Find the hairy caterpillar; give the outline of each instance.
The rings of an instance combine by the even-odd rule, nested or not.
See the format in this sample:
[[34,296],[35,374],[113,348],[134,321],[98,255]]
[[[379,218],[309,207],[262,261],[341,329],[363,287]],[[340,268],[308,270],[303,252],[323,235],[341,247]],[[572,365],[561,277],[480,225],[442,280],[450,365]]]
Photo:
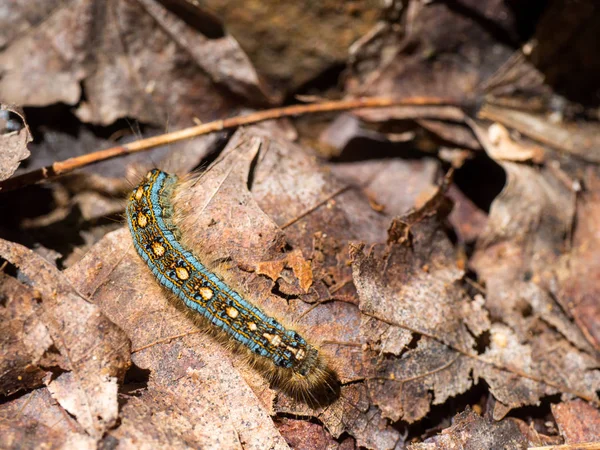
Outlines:
[[204,327],[212,334],[227,341],[246,354],[255,367],[265,374],[275,387],[312,406],[317,406],[329,403],[339,396],[340,388],[337,374],[328,367],[317,349],[296,332],[287,328],[245,299],[199,261],[197,257],[180,243],[180,232],[172,220],[173,212],[171,197],[178,178],[154,168],[131,193],[127,206],[126,215],[136,251],[151,270],[158,282],[186,307],[198,324]]

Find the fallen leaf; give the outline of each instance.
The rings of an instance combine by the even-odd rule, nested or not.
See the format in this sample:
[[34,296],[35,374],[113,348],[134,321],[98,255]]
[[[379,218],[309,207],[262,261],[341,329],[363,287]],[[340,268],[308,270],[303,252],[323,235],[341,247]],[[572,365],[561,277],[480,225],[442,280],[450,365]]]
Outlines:
[[69,415],[51,395],[48,389],[36,389],[26,394],[3,403],[0,407],[0,425],[3,447],[9,448],[9,442],[19,448],[38,448],[41,441],[54,446],[51,448],[76,448],[86,450],[96,449],[98,445],[98,438],[88,435],[73,415]]
[[354,441],[350,438],[346,438],[340,444],[335,440],[320,426],[306,421],[283,418],[277,424],[280,431],[285,438],[288,444],[292,448],[300,448],[308,450],[320,450],[325,448],[335,450],[351,450],[355,448]]
[[580,400],[573,400],[557,404],[552,406],[552,411],[558,426],[560,433],[563,437],[566,444],[574,444],[590,442],[600,442],[600,411],[591,405]]
[[248,54],[259,72],[265,77],[281,96],[294,91],[309,81],[317,77],[346,60],[349,47],[376,23],[383,9],[380,3],[373,0],[345,3],[330,0],[304,4],[281,2],[274,0],[263,1],[259,4],[249,5],[245,2],[233,0],[223,1],[206,0],[202,5],[221,19],[225,26],[237,40]]
[[[108,320],[96,306],[88,303],[56,268],[26,248],[0,239],[0,256],[19,268],[21,276],[34,288],[29,292],[23,287],[10,281],[14,290],[21,291],[21,295],[13,297],[6,313],[17,315],[11,317],[12,329],[15,334],[11,348],[27,349],[31,362],[25,369],[40,377],[42,369],[52,373],[44,382],[53,398],[66,411],[73,416],[89,436],[98,439],[116,423],[118,415],[117,392],[117,380],[122,378],[129,365],[129,343],[121,330]],[[32,380],[16,371],[15,376],[23,378],[22,388],[33,387]],[[25,321],[23,315],[27,310],[31,316]],[[18,382],[10,379],[10,385],[15,386]]]
[[600,276],[600,262],[597,246],[599,241],[597,228],[600,200],[598,193],[600,186],[600,177],[597,171],[591,168],[584,173],[582,181],[585,187],[583,191],[578,194],[576,205],[576,215],[577,219],[573,233],[572,251],[564,255],[544,278],[544,285],[552,292],[562,308],[571,315],[589,343],[598,351],[600,347],[600,309],[597,301],[598,285],[597,281]]
[[334,175],[350,184],[362,189],[376,202],[384,207],[381,213],[389,219],[405,214],[416,208],[420,198],[435,189],[435,179],[441,171],[440,163],[432,158],[423,158],[416,160],[392,159],[373,160],[349,162],[336,162],[329,165]]
[[[165,123],[191,124],[194,116],[206,121],[226,115],[233,107],[231,93],[253,100],[266,98],[255,72],[244,53],[230,36],[224,34],[211,40],[155,0],[98,2],[94,0],[73,0],[66,2],[56,2],[44,10],[39,10],[36,2],[25,6],[16,3],[9,6],[10,12],[22,20],[6,23],[5,40],[0,57],[3,74],[0,84],[0,96],[6,101],[26,106],[43,106],[59,102],[74,105],[80,103],[76,114],[85,122],[107,125],[124,116],[163,127]],[[185,15],[188,21],[203,14],[195,7]],[[18,32],[19,27],[29,28],[25,35]]]
[[472,266],[486,285],[486,306],[494,319],[501,320],[510,326],[525,343],[540,320],[558,330],[574,345],[583,351],[590,351],[590,346],[581,331],[563,311],[543,282],[545,272],[559,261],[560,255],[568,251],[568,237],[572,229],[575,211],[575,193],[570,185],[566,185],[558,174],[550,168],[537,169],[512,163],[502,163],[507,175],[507,183],[500,195],[493,201],[486,230],[478,241],[476,250],[471,262]]
[[[381,22],[353,46],[348,75],[346,79],[346,90],[353,96],[368,95],[385,96],[397,98],[421,96],[455,99],[459,102],[473,97],[480,85],[509,59],[513,51],[506,41],[500,42],[491,35],[481,21],[473,19],[485,11],[487,25],[506,27],[507,32],[514,33],[514,15],[504,3],[493,0],[459,7],[455,4],[435,2],[424,3],[420,2],[412,3],[402,10],[402,21],[393,20]],[[463,125],[464,113],[457,107],[395,107],[373,110],[365,110],[358,113],[362,119],[374,122],[387,122],[404,119],[413,120],[426,119],[422,124],[443,138],[471,148],[478,148],[478,144]],[[463,8],[468,9],[470,13],[465,15]]]
[[[296,295],[308,293],[313,281],[313,274],[311,268],[311,263],[305,259],[300,250],[295,250],[288,253],[280,259],[273,261],[262,261],[256,264],[256,273],[260,275],[265,275],[275,282],[278,282],[278,288],[287,295]],[[285,268],[292,269],[293,277],[283,272]]]
[[[527,145],[523,143],[514,141],[510,136],[509,132],[505,127],[497,123],[493,123],[487,130],[486,136],[478,133],[480,141],[485,143],[484,146],[489,156],[493,159],[499,161],[508,161],[521,162],[532,161],[536,163],[541,163],[544,158],[544,152],[542,148],[538,146]],[[476,133],[480,130],[476,128]],[[485,133],[485,131],[480,132]]]
[[33,388],[41,386],[47,373],[40,365],[58,365],[57,358],[52,358],[52,347],[53,343],[45,324],[37,318],[39,296],[34,292],[11,277],[0,274],[2,297],[6,299],[0,311],[3,326],[0,341],[0,347],[3,357],[0,361],[0,392],[4,395],[11,395],[19,390]]
[[[491,105],[487,105],[479,112],[479,117],[490,120],[494,120],[552,148],[574,155],[588,161],[598,163],[600,159],[596,150],[600,144],[600,129],[597,123],[591,122],[552,122],[546,115],[536,114]],[[539,155],[540,150],[534,152]],[[514,156],[508,159],[514,160]]]
[[408,450],[449,450],[458,448],[466,450],[491,449],[501,448],[518,450],[527,448],[528,444],[527,436],[521,431],[517,420],[507,419],[497,422],[482,417],[472,411],[468,410],[454,417],[452,426],[444,430],[436,436],[427,439],[422,443],[410,444]]
[[[33,140],[32,139],[29,129],[22,114],[12,109],[8,108],[4,105],[0,105],[0,181],[9,178],[17,169],[21,161],[29,157],[30,153],[26,145]],[[10,118],[10,114],[17,115],[22,121],[22,125],[20,129],[14,130],[14,125],[7,126],[14,121]]]

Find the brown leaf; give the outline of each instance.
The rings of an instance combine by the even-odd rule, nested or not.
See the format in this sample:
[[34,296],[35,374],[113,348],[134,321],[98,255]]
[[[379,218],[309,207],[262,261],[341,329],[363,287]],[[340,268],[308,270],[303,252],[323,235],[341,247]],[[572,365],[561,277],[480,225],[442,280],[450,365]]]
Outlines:
[[472,200],[467,197],[456,185],[452,185],[448,192],[448,196],[452,199],[454,206],[448,218],[458,236],[459,240],[463,242],[473,242],[483,233],[488,219],[487,214],[474,204]]
[[[600,144],[600,126],[594,122],[583,122],[579,123],[569,122],[554,122],[544,115],[509,109],[490,105],[486,105],[478,115],[482,118],[499,122],[518,131],[524,135],[555,149],[566,152],[588,161],[598,163],[600,159],[596,150]],[[538,158],[542,149],[535,149],[531,156]],[[515,160],[514,156],[510,158],[502,158]]]
[[522,341],[527,341],[532,330],[540,320],[554,327],[573,344],[582,350],[589,351],[590,345],[576,325],[571,322],[546,288],[543,281],[549,268],[558,262],[561,254],[567,252],[569,243],[566,239],[570,232],[574,218],[575,208],[575,193],[572,189],[573,182],[565,184],[560,173],[550,168],[536,169],[511,163],[502,163],[507,175],[507,183],[502,192],[492,204],[486,231],[481,237],[471,263],[487,286],[486,304],[493,318],[497,318],[512,327]]
[[13,448],[28,449],[39,448],[42,441],[47,448],[58,449],[76,448],[82,450],[92,450],[97,448],[95,440],[91,437],[84,434],[78,434],[73,432],[69,433],[50,425],[26,417],[18,419],[11,418],[3,419],[0,423],[0,433],[2,436],[2,444],[4,448]]
[[[36,389],[24,395],[4,403],[0,407],[0,423],[3,447],[12,448],[39,448],[41,442],[47,443],[58,449],[63,448],[67,449],[72,448],[87,450],[92,450],[97,448],[98,439],[87,434],[74,417],[66,413],[59,403],[52,397],[48,389]],[[14,447],[7,446],[12,440]]]
[[427,439],[422,443],[408,445],[408,450],[449,450],[458,448],[466,450],[491,449],[498,448],[520,450],[528,447],[528,438],[521,430],[517,420],[507,419],[497,422],[486,419],[471,411],[468,410],[455,416],[453,425],[432,438]]
[[355,448],[354,441],[350,438],[346,438],[341,444],[335,440],[320,426],[306,421],[283,418],[278,424],[278,428],[291,448],[300,448],[308,450],[320,450],[326,448],[328,449],[351,450]]
[[[260,275],[265,275],[275,281],[281,278],[287,287],[283,288],[281,282],[278,287],[288,295],[292,295],[307,294],[313,282],[313,274],[311,268],[311,263],[304,258],[300,250],[293,250],[280,259],[273,261],[262,261],[256,264],[256,273]],[[293,279],[283,272],[286,267],[292,270],[294,277]],[[299,289],[294,288],[297,283]]]
[[[443,403],[448,397],[464,392],[480,377],[486,380],[496,398],[509,407],[503,411],[499,405],[495,415],[500,419],[510,408],[538,402],[541,396],[563,391],[597,401],[596,392],[600,378],[600,372],[592,370],[597,363],[593,357],[576,349],[556,333],[542,327],[543,334],[523,345],[519,342],[510,328],[496,324],[491,325],[481,297],[471,301],[461,288],[462,271],[456,266],[453,249],[440,227],[438,217],[421,214],[421,220],[414,222],[415,215],[399,220],[405,227],[392,227],[389,232],[402,237],[391,239],[388,246],[377,245],[368,250],[358,247],[354,252],[354,279],[359,294],[361,311],[388,324],[411,332],[418,341],[416,348],[378,357],[375,375],[369,385],[371,398],[391,420],[414,421],[424,416],[429,409],[429,403]],[[556,313],[545,311],[560,328],[578,336],[577,328],[566,318]],[[476,352],[476,336],[489,333],[490,345]],[[379,339],[375,343],[374,350],[382,346]],[[587,373],[583,380],[575,373]],[[554,348],[550,355],[543,348]]]
[[[507,4],[496,0],[487,0],[483,2],[472,2],[467,6],[444,2],[423,3],[414,1],[403,12],[401,26],[395,21],[380,23],[353,46],[349,74],[345,88],[352,95],[373,95],[399,98],[417,96],[429,96],[465,100],[471,98],[481,84],[500,67],[513,53],[511,46],[499,41],[487,28],[505,28],[514,34],[514,17]],[[380,122],[395,119],[434,119],[455,122],[463,122],[464,113],[455,107],[431,107],[425,108],[399,107],[375,110],[361,111],[360,117],[370,121]],[[424,122],[425,126],[444,138],[477,149],[477,143],[465,132],[465,128],[441,122]],[[483,15],[488,16],[483,20],[474,20]]]
[[383,7],[379,2],[371,0],[347,3],[340,3],[334,0],[329,0],[311,3],[281,2],[277,0],[266,0],[252,7],[240,0],[208,0],[202,3],[217,15],[236,39],[240,42],[261,74],[266,77],[281,95],[295,90],[306,83],[346,60],[349,47],[375,24]]
[[441,169],[439,161],[432,158],[424,158],[416,160],[392,159],[345,162],[329,164],[334,175],[349,183],[365,190],[372,200],[384,207],[380,212],[390,219],[407,213],[411,210],[417,208],[419,200],[422,196],[430,194],[435,188],[435,179]]
[[508,130],[500,124],[495,123],[486,128],[476,124],[472,125],[480,141],[491,158],[497,161],[506,161],[521,162],[532,161],[538,163],[544,162],[544,150],[538,146],[528,145],[524,143],[515,141],[511,138]]
[[600,411],[587,403],[580,400],[574,400],[554,405],[552,405],[552,412],[558,425],[561,434],[564,438],[566,444],[573,444],[591,442],[600,442]]
[[554,269],[553,274],[548,277],[547,283],[548,287],[554,294],[561,307],[572,316],[588,341],[596,350],[600,350],[600,308],[598,304],[598,280],[600,276],[600,252],[598,248],[597,229],[600,218],[600,176],[596,170],[589,168],[585,173],[583,180],[585,188],[577,197],[577,221],[573,236],[573,247],[571,252],[563,256]]
[[[32,139],[29,129],[22,114],[13,109],[8,108],[4,105],[0,105],[0,181],[9,178],[17,169],[21,161],[29,157],[30,153],[26,145],[33,140]],[[18,115],[22,121],[23,125],[19,130],[13,130],[8,126],[9,122],[14,122],[10,118],[10,113]]]
[[[17,329],[24,322],[13,318],[18,345],[28,348],[32,366],[55,365],[60,368],[46,384],[54,399],[80,423],[86,433],[95,438],[101,437],[107,429],[113,426],[117,419],[117,380],[123,376],[129,364],[129,343],[123,333],[100,312],[97,306],[88,303],[52,265],[20,245],[0,240],[0,255],[19,268],[22,275],[36,290],[35,298],[40,298],[39,305],[32,303],[31,296],[12,297],[11,302],[22,302],[24,308],[28,308],[33,315],[39,316],[39,323],[33,317],[30,322],[33,329]],[[48,361],[48,355],[54,352],[60,355]],[[42,339],[32,342],[37,336]],[[12,307],[8,311],[19,309]]]
[[53,342],[45,325],[38,317],[40,310],[38,306],[39,294],[34,292],[14,279],[0,273],[0,286],[2,298],[6,299],[0,310],[1,323],[3,324],[0,340],[0,349],[3,356],[0,360],[0,392],[4,395],[10,395],[19,390],[33,388],[42,385],[46,371],[42,369],[40,365],[58,365],[60,361],[52,361],[52,348]]
[[[40,11],[35,2],[24,6],[15,3],[10,6],[10,13],[22,20],[6,24],[5,41],[0,57],[3,75],[0,85],[0,96],[6,101],[29,106],[41,106],[59,102],[74,105],[81,101],[83,87],[86,99],[78,107],[77,114],[83,121],[107,125],[122,117],[128,117],[162,126],[166,123],[191,124],[192,118],[197,117],[205,121],[225,115],[233,106],[230,92],[251,99],[266,99],[256,74],[243,52],[230,36],[224,35],[211,39],[154,0],[131,2],[124,0],[101,2],[94,0],[72,0],[67,2],[53,2],[52,7]],[[190,22],[203,14],[196,7],[183,16]],[[25,22],[29,30],[24,36],[17,31]]]

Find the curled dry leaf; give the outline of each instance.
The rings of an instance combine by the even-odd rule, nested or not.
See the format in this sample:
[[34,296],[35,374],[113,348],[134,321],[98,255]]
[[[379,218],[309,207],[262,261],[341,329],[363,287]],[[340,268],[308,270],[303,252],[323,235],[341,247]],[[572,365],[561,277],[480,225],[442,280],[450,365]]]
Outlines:
[[[202,32],[202,12],[195,6],[184,15],[186,21],[154,0],[134,2],[123,0],[100,2],[96,0],[46,1],[10,3],[6,15],[18,18],[3,27],[3,43],[0,60],[3,71],[0,87],[0,98],[25,106],[43,106],[59,102],[74,105],[81,101],[83,87],[86,99],[76,110],[82,121],[105,125],[123,117],[133,118],[161,126],[165,124],[189,124],[195,116],[205,121],[221,117],[233,107],[231,92],[251,100],[265,100],[266,96],[247,57],[230,36],[222,34],[210,40]],[[187,25],[195,21],[198,27]],[[26,27],[27,34],[20,33]]]
[[[560,151],[568,153],[590,162],[598,163],[600,159],[597,150],[600,145],[600,128],[597,122],[568,123],[552,121],[545,115],[536,114],[490,105],[486,105],[479,113],[480,118],[496,121],[518,131],[528,137]],[[500,158],[516,160],[514,158]],[[540,149],[534,152],[539,153]]]
[[[29,157],[30,153],[26,145],[32,141],[31,134],[23,116],[18,111],[8,108],[4,105],[0,105],[0,181],[9,178],[17,169],[21,161]],[[14,120],[9,117],[11,113],[18,116],[23,123],[18,125],[18,129],[13,129],[14,125]]]
[[[8,300],[2,309],[6,327],[2,344],[4,351],[15,359],[3,359],[1,363],[11,365],[2,377],[2,390],[3,394],[38,386],[42,379],[54,401],[75,418],[79,427],[92,438],[99,439],[105,431],[116,423],[118,413],[117,396],[117,380],[122,378],[129,365],[129,342],[121,330],[108,320],[95,305],[88,303],[56,268],[31,251],[19,245],[0,240],[0,256],[18,268],[26,285],[6,276],[2,287]],[[26,402],[14,420],[40,420],[33,410],[29,410]]]
[[541,163],[544,159],[544,152],[542,148],[538,146],[528,145],[511,139],[509,132],[503,125],[496,123],[489,126],[486,133],[485,128],[480,125],[473,123],[472,127],[482,143],[486,151],[491,158],[498,161],[506,161],[521,162],[532,161],[536,163]]
[[437,436],[427,439],[422,443],[408,445],[408,450],[450,450],[458,448],[466,450],[491,449],[520,450],[526,448],[529,443],[526,434],[522,431],[518,420],[508,419],[497,422],[482,417],[472,411],[468,410],[457,415],[454,419],[453,425],[443,431]]

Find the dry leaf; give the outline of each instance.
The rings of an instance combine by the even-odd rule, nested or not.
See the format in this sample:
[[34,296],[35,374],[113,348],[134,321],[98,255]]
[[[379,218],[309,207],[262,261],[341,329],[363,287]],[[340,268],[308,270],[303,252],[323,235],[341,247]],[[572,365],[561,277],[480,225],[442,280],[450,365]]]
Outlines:
[[600,276],[600,264],[598,244],[598,223],[600,211],[600,197],[598,193],[600,188],[600,176],[595,169],[590,168],[586,171],[582,181],[585,188],[578,196],[576,206],[577,221],[573,236],[573,246],[571,252],[563,256],[556,266],[546,278],[545,285],[552,292],[562,308],[572,317],[590,344],[598,351],[600,347],[600,308],[597,300],[598,296],[598,280]]
[[311,3],[281,2],[277,0],[265,0],[249,6],[247,2],[236,0],[205,0],[202,5],[219,17],[227,28],[246,51],[259,72],[267,78],[280,95],[295,91],[299,87],[346,60],[348,48],[374,25],[380,16],[383,5],[375,0],[370,0],[346,3],[329,0]]
[[[4,105],[0,105],[0,181],[9,178],[17,169],[21,161],[27,158],[30,154],[27,145],[32,139],[29,129],[22,114],[13,109],[8,108]],[[14,120],[9,117],[11,113],[17,115],[22,121],[22,125],[17,130],[13,129],[15,125]]]
[[[2,313],[9,319],[7,331],[15,333],[8,343],[8,351],[21,356],[21,368],[8,373],[6,377],[16,377],[17,379],[3,379],[3,392],[14,392],[15,388],[31,388],[38,384],[43,371],[49,374],[43,381],[52,397],[66,411],[73,416],[89,436],[98,439],[116,423],[118,414],[117,396],[118,380],[123,377],[129,365],[129,343],[123,333],[101,313],[97,306],[88,303],[57,269],[31,251],[19,245],[0,240],[0,255],[20,269],[21,277],[29,287],[12,280],[5,283],[4,287],[12,290],[10,300]],[[29,412],[25,407],[20,414],[27,416]],[[2,362],[11,364],[10,359]],[[33,414],[32,419],[40,419]]]
[[568,317],[544,285],[545,274],[551,266],[558,263],[560,254],[568,252],[568,239],[573,223],[575,211],[575,193],[571,185],[563,183],[562,177],[554,170],[547,168],[541,170],[511,163],[502,163],[507,175],[507,185],[492,205],[486,230],[478,242],[477,250],[471,262],[487,289],[486,305],[494,319],[501,320],[513,328],[521,340],[525,342],[530,339],[532,332],[550,326],[554,328],[579,349],[590,352],[591,348],[581,331]]
[[[52,7],[40,11],[37,1],[24,5],[15,3],[8,6],[10,14],[21,19],[5,24],[3,49],[0,58],[3,74],[0,84],[0,97],[7,101],[26,106],[41,106],[59,102],[74,105],[82,100],[82,87],[86,98],[78,107],[77,114],[84,122],[108,125],[123,116],[162,126],[166,123],[191,124],[195,116],[205,121],[224,116],[233,106],[231,93],[255,100],[266,99],[254,70],[235,40],[226,34],[211,40],[187,22],[203,14],[198,8],[192,8],[182,19],[154,0],[132,2],[121,0],[102,2],[95,0],[71,0],[52,3]],[[28,28],[25,35],[19,29]]]
[[580,400],[574,400],[554,405],[552,405],[552,412],[558,425],[561,434],[564,438],[566,444],[574,444],[590,442],[600,442],[600,411],[592,406]]
[[427,439],[422,443],[408,445],[408,450],[452,450],[458,448],[466,450],[493,449],[520,450],[528,447],[528,437],[522,432],[517,421],[509,419],[496,422],[483,418],[471,411],[466,411],[455,416],[453,425],[434,437]]

